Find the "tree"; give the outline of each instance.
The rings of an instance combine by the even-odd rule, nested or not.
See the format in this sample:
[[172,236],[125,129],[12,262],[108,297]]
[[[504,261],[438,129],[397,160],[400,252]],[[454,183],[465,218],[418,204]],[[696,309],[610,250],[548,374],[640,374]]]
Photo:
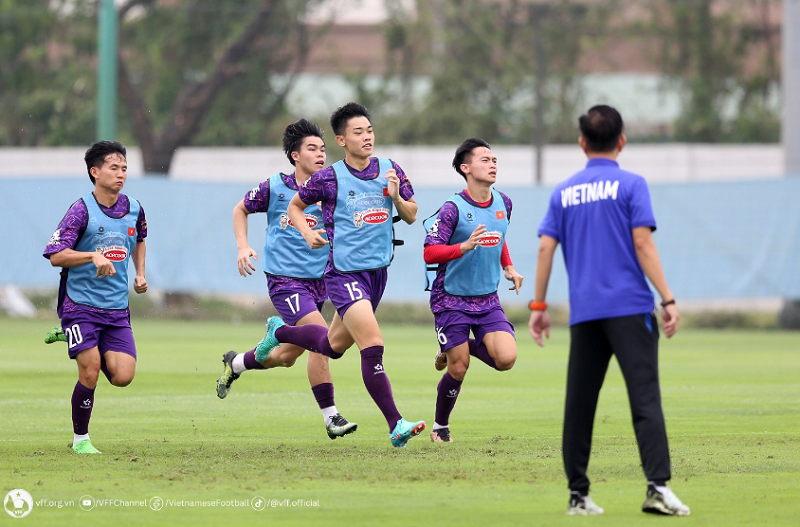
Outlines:
[[[311,42],[301,18],[310,1],[268,0],[243,0],[239,2],[216,2],[208,0],[192,0],[177,2],[156,2],[152,0],[129,0],[120,8],[121,30],[119,66],[120,95],[129,115],[133,135],[141,148],[146,172],[168,174],[175,150],[200,137],[212,138],[219,143],[258,144],[264,125],[283,112],[283,104],[296,76],[303,68]],[[215,104],[224,107],[226,111],[216,121],[204,125],[204,119],[214,111]],[[275,76],[289,74],[276,88]]]
[[48,0],[6,0],[0,3],[0,116],[0,144],[11,146],[37,146],[88,143],[94,138],[94,105],[95,83],[91,62],[96,44],[96,37],[90,25],[83,22],[86,13],[79,4],[67,10],[67,2]]
[[[681,114],[675,124],[674,138],[682,141],[715,142],[730,140],[745,141],[778,141],[780,122],[776,106],[769,104],[778,90],[779,72],[777,53],[779,28],[768,15],[779,7],[780,0],[733,0],[723,3],[712,0],[654,0],[650,3],[653,14],[650,30],[661,38],[661,62],[664,70],[685,90],[685,100]],[[732,117],[726,117],[724,107],[733,100],[736,111]]]
[[[496,1],[418,0],[416,19],[399,9],[388,9],[395,14],[386,24],[388,70],[379,89],[368,90],[358,76],[355,84],[360,97],[374,104],[383,141],[423,144],[460,142],[466,136],[479,136],[496,143],[531,143],[534,134],[533,125],[536,102],[533,96],[537,70],[537,40],[545,63],[542,105],[548,141],[574,141],[574,124],[581,95],[578,65],[583,50],[601,37],[609,12],[617,2],[586,6],[585,2],[555,1],[546,4],[518,0],[505,2]],[[408,96],[415,91],[414,77],[427,79],[429,86],[420,104]]]

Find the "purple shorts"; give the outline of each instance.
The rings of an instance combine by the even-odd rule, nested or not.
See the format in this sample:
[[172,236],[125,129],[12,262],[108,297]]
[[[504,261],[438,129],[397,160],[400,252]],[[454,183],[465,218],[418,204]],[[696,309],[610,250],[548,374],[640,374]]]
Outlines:
[[108,316],[87,311],[72,311],[64,314],[61,320],[63,330],[67,338],[68,351],[70,359],[74,359],[81,352],[94,347],[98,347],[101,357],[108,351],[121,352],[137,358],[135,342],[128,317],[115,317],[110,321]]
[[339,272],[331,268],[326,271],[324,278],[328,295],[340,317],[344,317],[347,310],[356,302],[362,299],[368,299],[372,305],[373,312],[376,310],[386,287],[388,273],[386,268],[374,270],[349,273]]
[[481,343],[487,333],[502,331],[515,335],[513,326],[508,320],[502,308],[497,308],[484,313],[473,313],[449,310],[434,314],[435,328],[441,352],[444,352],[468,341],[470,329],[473,334],[477,343]]
[[269,294],[274,306],[285,323],[295,326],[305,316],[316,311],[320,311],[326,298],[325,285],[322,279],[314,280],[307,280],[267,275]]

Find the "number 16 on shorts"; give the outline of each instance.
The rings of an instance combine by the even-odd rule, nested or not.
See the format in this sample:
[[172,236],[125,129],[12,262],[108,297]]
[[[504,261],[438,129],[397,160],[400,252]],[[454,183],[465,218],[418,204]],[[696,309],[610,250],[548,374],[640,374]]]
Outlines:
[[441,346],[446,345],[448,341],[446,336],[444,333],[444,329],[445,328],[436,326],[435,328],[437,336],[437,339]]

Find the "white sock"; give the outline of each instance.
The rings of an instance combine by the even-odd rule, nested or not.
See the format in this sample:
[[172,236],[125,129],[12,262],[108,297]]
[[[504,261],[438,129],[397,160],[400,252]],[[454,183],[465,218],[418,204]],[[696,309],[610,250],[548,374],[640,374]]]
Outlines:
[[240,353],[233,358],[232,363],[232,369],[235,374],[239,374],[247,370],[244,364],[244,354]]
[[78,434],[74,434],[73,445],[74,446],[80,442],[85,440],[89,440],[89,434],[80,435]]
[[435,422],[434,421],[433,430],[434,431],[445,428],[449,428],[449,424],[441,425]]
[[332,417],[339,413],[335,406],[331,406],[321,410],[323,415],[326,426],[331,422]]
[[661,493],[664,494],[667,488],[666,486],[661,486],[654,484],[656,483],[652,481],[648,481],[648,484],[653,485],[656,490]]

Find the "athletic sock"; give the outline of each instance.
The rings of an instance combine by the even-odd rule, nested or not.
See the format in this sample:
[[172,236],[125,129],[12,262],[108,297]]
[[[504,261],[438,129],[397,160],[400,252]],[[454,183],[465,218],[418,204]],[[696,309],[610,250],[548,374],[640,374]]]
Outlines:
[[475,357],[486,364],[492,368],[497,370],[497,366],[493,358],[489,354],[488,350],[483,343],[479,344],[476,343],[475,339],[469,339],[468,343],[470,355]]
[[[254,349],[242,354],[238,354],[234,359],[232,365],[233,365],[234,373],[240,373],[245,370],[258,369],[265,369],[264,366],[257,361],[255,356],[257,351]],[[241,366],[236,365],[240,358],[241,362]],[[241,371],[237,371],[237,367],[241,367],[243,369]]]
[[331,418],[338,413],[334,400],[334,387],[332,383],[322,383],[312,387],[312,391],[319,406],[323,414],[326,426],[330,423]]
[[74,433],[73,446],[74,446],[81,442],[82,441],[91,439],[90,438],[88,433],[86,434],[81,434],[83,435],[75,434]]
[[435,414],[435,423],[444,423],[443,427],[447,427],[449,423],[449,417],[456,403],[460,390],[463,381],[459,381],[455,379],[446,371],[440,381],[437,388],[437,396]]
[[87,388],[79,380],[75,386],[71,399],[73,428],[74,434],[79,435],[87,435],[89,423],[93,407],[95,390]]
[[292,326],[286,325],[282,326],[276,330],[275,336],[279,342],[284,343],[294,344],[310,351],[322,354],[331,358],[336,359],[343,357],[343,353],[337,353],[332,349],[328,340],[328,329],[323,326],[312,324],[307,324],[300,326]]
[[384,416],[391,432],[402,417],[397,408],[394,401],[390,382],[383,368],[382,358],[384,350],[384,346],[373,346],[361,350],[361,364],[362,376],[366,389]]
[[440,423],[434,422],[433,429],[433,431],[436,431],[440,429],[449,428],[449,424],[442,425],[438,424]]

